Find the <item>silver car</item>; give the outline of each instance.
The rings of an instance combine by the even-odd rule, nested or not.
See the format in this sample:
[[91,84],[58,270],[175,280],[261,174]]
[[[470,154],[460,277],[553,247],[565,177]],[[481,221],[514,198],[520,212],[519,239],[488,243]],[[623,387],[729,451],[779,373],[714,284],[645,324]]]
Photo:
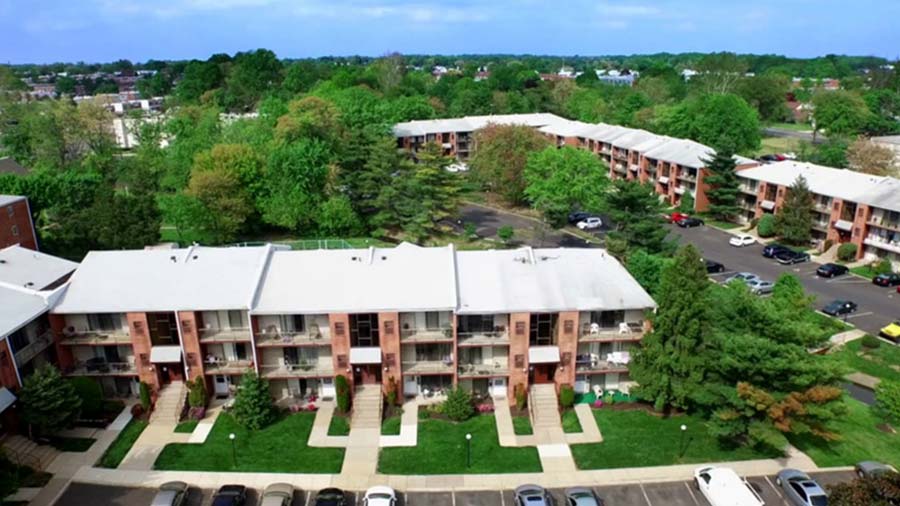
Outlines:
[[889,473],[896,473],[897,471],[891,466],[879,462],[871,461],[863,461],[856,464],[855,468],[854,468],[857,475],[862,478],[874,477]]
[[828,506],[828,501],[827,494],[823,488],[808,475],[801,471],[794,469],[785,469],[776,474],[776,485],[782,489],[785,499],[791,504],[795,506]]
[[289,506],[293,500],[294,490],[292,485],[284,483],[275,483],[266,487],[261,498],[260,506]]
[[180,481],[167,482],[161,485],[157,493],[151,503],[151,506],[182,506],[186,500],[188,489],[188,485]]
[[746,272],[741,272],[731,276],[724,280],[724,285],[736,280],[739,280],[745,283],[749,283],[751,281],[760,279],[757,275],[752,273]]
[[516,506],[553,506],[554,504],[551,496],[545,489],[537,485],[528,484],[530,485],[523,485],[515,489],[515,502]]
[[774,288],[774,283],[767,281],[759,279],[755,279],[747,282],[747,286],[752,294],[759,295],[769,294],[773,292]]
[[604,506],[603,501],[597,497],[591,489],[580,487],[567,489],[565,492],[567,506]]

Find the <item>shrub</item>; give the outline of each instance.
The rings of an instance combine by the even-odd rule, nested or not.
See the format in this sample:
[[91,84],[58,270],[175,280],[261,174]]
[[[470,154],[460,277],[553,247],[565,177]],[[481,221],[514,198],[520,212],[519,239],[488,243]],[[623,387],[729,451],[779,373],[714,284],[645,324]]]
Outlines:
[[757,225],[757,232],[760,237],[765,238],[769,238],[775,236],[776,232],[775,219],[774,215],[768,214],[761,217]]
[[100,417],[103,411],[103,397],[102,390],[98,382],[92,378],[82,377],[77,377],[69,380],[74,389],[76,394],[81,400],[81,418],[92,419]]
[[862,347],[869,349],[878,349],[881,345],[881,341],[874,336],[866,334],[862,339],[861,342]]
[[346,377],[342,375],[338,375],[335,379],[336,397],[338,410],[343,413],[348,413],[351,406],[351,395],[349,383]]
[[386,402],[388,406],[392,407],[397,405],[398,395],[398,385],[394,377],[390,377],[388,380],[386,396]]
[[470,222],[464,224],[464,232],[465,236],[469,239],[473,239],[477,238],[477,228],[475,224]]
[[824,241],[823,248],[823,252],[828,250],[834,245],[834,241],[831,239],[827,239]]
[[202,377],[198,377],[188,383],[189,392],[188,397],[188,405],[192,408],[197,408],[206,407],[208,400],[205,379]]
[[25,379],[23,387],[19,392],[22,418],[41,436],[48,436],[71,425],[75,420],[80,412],[81,402],[72,384],[62,377],[59,370],[54,367],[47,365],[38,369]]
[[525,409],[526,405],[527,395],[527,391],[525,385],[520,383],[516,385],[514,389],[514,393],[516,405],[517,410],[521,411]]
[[131,414],[133,418],[139,418],[146,412],[141,404],[136,404],[132,406],[131,410]]
[[893,271],[893,265],[890,260],[885,258],[877,262],[872,265],[872,269],[875,275],[884,274],[891,274]]
[[572,386],[564,384],[560,386],[559,401],[561,406],[565,409],[571,408],[574,404],[575,394]]
[[474,413],[474,409],[470,393],[461,387],[456,387],[449,392],[446,399],[443,403],[443,411],[446,416],[452,420],[458,422],[464,421],[472,417]]
[[512,239],[514,235],[514,231],[513,226],[505,225],[498,228],[497,233],[498,237],[505,243],[509,243],[511,239]]
[[259,377],[256,372],[251,370],[245,373],[242,377],[236,393],[232,414],[238,423],[250,430],[260,430],[274,421],[276,415],[268,383],[265,379]]
[[144,412],[146,413],[150,411],[151,403],[151,392],[150,387],[147,383],[142,381],[139,387],[140,400],[140,404]]
[[188,418],[192,420],[201,420],[205,417],[206,407],[204,406],[200,406],[198,407],[191,407],[188,414]]
[[882,380],[876,388],[875,393],[877,410],[888,420],[894,422],[900,422],[900,382],[894,381]]
[[856,258],[857,250],[857,245],[852,243],[845,243],[838,246],[837,256],[839,260],[846,261],[852,261]]

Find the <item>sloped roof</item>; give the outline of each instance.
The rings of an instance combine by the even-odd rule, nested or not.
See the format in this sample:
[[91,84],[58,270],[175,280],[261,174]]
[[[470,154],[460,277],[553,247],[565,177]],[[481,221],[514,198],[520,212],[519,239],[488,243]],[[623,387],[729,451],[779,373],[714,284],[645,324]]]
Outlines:
[[0,250],[0,281],[9,284],[39,290],[44,289],[69,274],[78,267],[77,263],[22,247],[17,244]]
[[633,149],[634,147],[646,142],[656,140],[660,138],[660,136],[644,130],[638,129],[634,129],[616,138],[612,143],[616,147],[624,149]]
[[420,136],[445,132],[472,132],[483,128],[489,124],[516,125],[523,125],[533,127],[539,127],[560,122],[569,121],[550,113],[531,113],[529,114],[491,115],[479,116],[468,116],[460,118],[456,118],[425,120],[418,120],[395,124],[392,131],[396,137]]
[[[673,163],[683,166],[695,168],[699,169],[706,166],[706,161],[715,155],[715,150],[707,146],[691,140],[683,139],[672,139],[671,141],[662,144],[643,153],[646,157]],[[755,163],[752,159],[735,155],[734,158],[737,164]]]
[[5,206],[25,199],[25,196],[5,195],[0,195],[0,206]]
[[36,291],[0,284],[0,337],[6,336],[33,320],[48,310],[49,306],[47,299]]

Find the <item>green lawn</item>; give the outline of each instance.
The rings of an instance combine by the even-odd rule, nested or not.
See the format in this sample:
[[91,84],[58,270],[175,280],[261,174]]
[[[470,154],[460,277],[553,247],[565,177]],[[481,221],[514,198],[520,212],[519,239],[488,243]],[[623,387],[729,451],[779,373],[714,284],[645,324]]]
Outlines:
[[381,429],[381,435],[399,435],[401,428],[401,416],[393,416],[385,419],[383,421]]
[[[854,327],[840,320],[818,312],[812,311],[806,312],[807,316],[820,330],[819,336],[822,341],[826,340],[834,334],[850,330]],[[822,301],[827,303],[829,301]]]
[[[402,475],[502,473],[537,472],[542,470],[536,448],[505,448],[499,446],[494,416],[480,415],[459,424],[436,419],[420,420],[418,431],[418,447],[383,448],[380,453],[378,468],[381,473]],[[471,467],[466,468],[466,440],[464,436],[472,433],[471,448],[472,452]]]
[[91,438],[69,437],[63,437],[59,436],[51,438],[51,444],[58,450],[66,452],[84,452],[88,450],[97,439]]
[[839,360],[850,369],[883,379],[900,381],[900,348],[883,341],[879,347],[871,350],[862,347],[862,340],[855,340],[846,344],[838,351],[832,355]]
[[777,129],[795,131],[803,131],[812,132],[812,125],[805,123],[773,123],[765,126]]
[[350,424],[349,417],[333,415],[330,422],[327,435],[332,436],[345,436],[350,434]]
[[512,421],[515,435],[533,435],[533,429],[531,425],[530,420],[528,416],[513,416]]
[[[249,431],[238,424],[230,414],[221,414],[204,444],[168,444],[154,463],[154,468],[161,470],[225,471],[309,473],[340,473],[345,449],[335,448],[315,448],[306,446],[316,413],[307,412],[283,416],[273,424],[259,431]],[[232,445],[228,435],[233,432],[236,437],[234,442],[237,466],[232,465]]]
[[574,409],[570,409],[563,412],[561,422],[562,420],[562,426],[565,433],[578,433],[583,432],[582,427],[576,413]]
[[870,280],[876,276],[875,271],[871,265],[864,265],[862,266],[854,267],[850,269],[852,273]]
[[119,465],[140,435],[147,426],[149,422],[139,419],[132,419],[122,430],[97,463],[98,467],[111,468],[115,468]]
[[[708,433],[705,421],[701,418],[692,416],[681,416],[666,418],[657,417],[642,411],[617,411],[602,409],[593,411],[603,437],[603,442],[570,446],[576,463],[580,469],[601,469],[668,465],[716,461],[731,461],[778,457],[770,453],[764,453],[746,448],[724,448]],[[680,426],[687,425],[683,446]]]
[[793,437],[789,438],[794,445],[812,458],[818,466],[849,466],[864,460],[874,460],[900,466],[900,435],[886,433],[875,428],[881,421],[878,417],[874,416],[866,405],[848,397],[844,397],[849,410],[847,414],[836,421],[834,427],[842,439],[832,442],[824,442],[818,439]]
[[181,422],[175,427],[174,432],[179,433],[192,433],[198,424],[200,420],[186,420],[188,421]]
[[789,152],[798,152],[800,144],[800,139],[785,137],[766,137],[761,140],[761,148],[751,155],[757,156],[767,154]]

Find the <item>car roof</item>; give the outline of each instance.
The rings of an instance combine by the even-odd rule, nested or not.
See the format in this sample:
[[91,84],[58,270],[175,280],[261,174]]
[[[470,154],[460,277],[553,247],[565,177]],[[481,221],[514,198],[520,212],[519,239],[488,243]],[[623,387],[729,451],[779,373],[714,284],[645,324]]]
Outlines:
[[155,496],[151,503],[151,506],[171,506],[178,492],[174,490],[164,489],[166,490],[160,490]]
[[805,480],[799,480],[799,482],[804,489],[808,495],[826,495],[826,493],[819,484],[812,480],[807,479]]

